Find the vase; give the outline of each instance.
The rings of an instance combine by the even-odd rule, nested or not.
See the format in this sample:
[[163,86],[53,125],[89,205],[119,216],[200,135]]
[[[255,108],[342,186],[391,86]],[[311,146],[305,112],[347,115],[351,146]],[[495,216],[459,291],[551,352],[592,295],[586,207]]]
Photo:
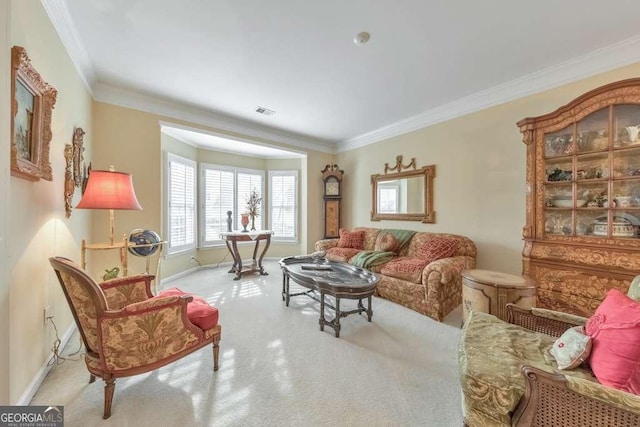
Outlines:
[[247,227],[247,226],[249,223],[249,215],[247,214],[241,214],[241,223],[243,227],[242,233],[243,232],[248,232]]
[[255,231],[256,230],[255,225],[255,215],[251,215],[251,231]]

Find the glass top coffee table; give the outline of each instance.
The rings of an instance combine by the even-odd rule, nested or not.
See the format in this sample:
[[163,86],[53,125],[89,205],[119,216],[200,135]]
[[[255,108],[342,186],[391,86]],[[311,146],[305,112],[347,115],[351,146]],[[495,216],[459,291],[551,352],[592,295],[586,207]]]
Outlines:
[[[282,299],[288,307],[291,296],[305,295],[320,302],[320,316],[319,323],[321,332],[326,325],[334,329],[336,338],[340,336],[340,318],[353,314],[366,312],[369,323],[373,315],[372,306],[372,296],[380,279],[377,275],[369,271],[349,264],[308,257],[289,257],[283,259],[279,262],[283,272]],[[340,300],[344,298],[358,300],[357,308],[349,311],[340,311]],[[290,280],[308,289],[302,292],[290,293]],[[335,316],[333,320],[325,320],[325,305],[335,311]],[[333,296],[335,300],[335,307],[325,301],[325,295]],[[366,297],[368,306],[364,308],[363,301]]]

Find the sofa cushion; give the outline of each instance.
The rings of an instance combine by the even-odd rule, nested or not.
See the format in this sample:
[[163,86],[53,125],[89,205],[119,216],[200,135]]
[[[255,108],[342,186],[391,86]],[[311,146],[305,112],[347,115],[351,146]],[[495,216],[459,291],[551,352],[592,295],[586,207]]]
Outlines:
[[589,336],[585,335],[583,326],[576,326],[566,330],[554,343],[550,351],[556,360],[558,365],[558,369],[571,369],[575,368],[586,361],[591,351],[591,340]]
[[186,293],[179,289],[174,287],[160,292],[157,297],[189,295],[193,296],[193,300],[187,304],[187,316],[190,321],[201,329],[206,330],[212,328],[217,325],[219,316],[218,309],[209,305],[205,299],[201,297]]
[[430,262],[443,258],[454,256],[457,252],[460,244],[458,240],[444,237],[431,237],[433,238],[426,239],[422,245],[417,249],[416,254],[417,257],[424,259]]
[[364,231],[356,231],[350,232],[343,229],[339,229],[339,234],[340,236],[338,244],[338,248],[344,248],[363,249],[364,239]]
[[387,276],[404,280],[419,284],[422,279],[422,273],[425,267],[430,261],[417,257],[396,257],[381,267],[380,273]]
[[357,254],[362,251],[360,249],[348,248],[335,247],[327,250],[325,257],[331,261],[347,262]]
[[628,297],[616,289],[611,289],[592,317],[587,322],[585,327],[587,335],[591,336],[593,343],[589,363],[595,375],[602,384],[631,393],[640,394],[640,303]]
[[381,232],[377,237],[374,250],[377,251],[392,252],[396,252],[398,248],[398,241],[394,234],[387,232]]

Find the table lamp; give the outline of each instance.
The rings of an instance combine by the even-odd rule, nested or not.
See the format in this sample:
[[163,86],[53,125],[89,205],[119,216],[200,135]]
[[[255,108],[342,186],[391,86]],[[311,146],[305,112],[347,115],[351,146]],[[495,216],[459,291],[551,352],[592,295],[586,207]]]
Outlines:
[[89,174],[87,186],[81,200],[75,208],[82,209],[109,209],[110,221],[110,244],[114,245],[114,210],[143,210],[137,199],[132,181],[132,175],[127,173],[117,172],[111,167],[109,171],[103,170],[91,170]]

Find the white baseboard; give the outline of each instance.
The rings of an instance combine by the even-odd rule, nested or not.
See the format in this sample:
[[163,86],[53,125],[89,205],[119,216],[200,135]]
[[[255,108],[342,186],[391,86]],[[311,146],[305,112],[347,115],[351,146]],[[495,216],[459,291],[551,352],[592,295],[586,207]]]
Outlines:
[[[208,264],[195,267],[189,269],[175,274],[171,276],[161,279],[160,283],[160,287],[163,287],[167,284],[172,281],[188,275],[202,269],[212,269],[224,267],[233,265],[232,261],[228,261],[217,264]],[[279,261],[283,257],[265,257],[262,261]]]
[[[16,405],[25,406],[29,404],[50,370],[54,364],[52,363],[56,357],[52,351],[50,355],[34,377],[26,389],[16,403]],[[59,347],[60,351],[64,349],[71,337],[77,329],[75,322],[73,322],[69,328],[65,332],[61,339]]]
[[160,286],[164,286],[165,284],[169,282],[185,276],[194,272],[198,271],[201,267],[194,267],[165,278],[162,278],[160,282]]

